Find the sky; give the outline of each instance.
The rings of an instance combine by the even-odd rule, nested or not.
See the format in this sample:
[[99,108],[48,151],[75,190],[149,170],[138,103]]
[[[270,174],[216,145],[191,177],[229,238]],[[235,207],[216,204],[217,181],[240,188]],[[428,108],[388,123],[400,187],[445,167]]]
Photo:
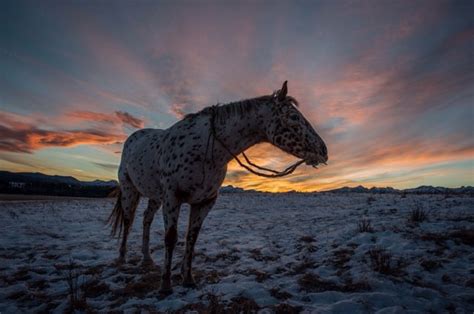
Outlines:
[[[206,106],[270,94],[288,80],[289,94],[299,101],[301,111],[328,145],[329,164],[316,169],[305,166],[298,169],[293,175],[278,179],[261,178],[248,173],[231,161],[225,183],[244,188],[276,192],[293,190],[302,191],[326,190],[344,186],[388,186],[406,188],[427,185],[455,187],[474,184],[474,48],[474,1],[346,1],[0,1],[0,170],[37,172],[73,176],[81,180],[116,179],[123,141],[139,127],[168,128],[179,120],[183,114],[197,111]],[[267,144],[260,144],[247,150],[251,159],[263,166],[283,169],[297,159]]]

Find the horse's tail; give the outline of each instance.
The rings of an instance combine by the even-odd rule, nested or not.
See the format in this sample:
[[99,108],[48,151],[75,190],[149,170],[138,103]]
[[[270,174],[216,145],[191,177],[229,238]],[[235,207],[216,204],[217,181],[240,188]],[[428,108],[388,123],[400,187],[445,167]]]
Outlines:
[[114,197],[117,197],[121,192],[120,186],[118,185],[106,196],[110,198]]
[[[118,232],[118,237],[120,238],[123,232],[129,233],[127,232],[133,222],[135,214],[135,212],[139,202],[139,197],[135,197],[131,205],[129,213],[126,213],[122,205],[122,201],[121,200],[122,196],[122,192],[120,188],[117,189],[117,200],[113,210],[108,218],[108,224],[110,224],[112,228],[111,232],[111,236],[116,236]],[[128,222],[126,222],[126,217],[129,217]]]
[[120,188],[118,188],[118,191],[116,203],[109,217],[107,222],[112,228],[111,232],[111,236],[115,236],[118,232],[119,239],[120,238],[124,225],[124,211],[122,205],[121,199],[122,193]]

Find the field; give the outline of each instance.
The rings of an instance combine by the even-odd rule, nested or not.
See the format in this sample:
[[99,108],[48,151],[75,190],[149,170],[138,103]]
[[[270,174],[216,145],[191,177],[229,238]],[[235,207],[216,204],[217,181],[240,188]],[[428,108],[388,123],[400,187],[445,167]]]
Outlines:
[[141,225],[145,202],[140,204],[129,243],[128,263],[117,269],[113,262],[118,253],[118,241],[110,237],[105,221],[113,205],[113,199],[0,201],[0,313],[34,312],[103,311],[110,310],[130,312],[136,310],[155,312],[176,311],[214,311],[253,312],[263,309],[284,313],[301,311],[365,313],[369,312],[392,313],[412,311],[417,312],[474,312],[474,197],[434,195],[368,194],[361,193],[339,194],[280,194],[235,193],[222,195],[206,220],[196,247],[194,271],[198,286],[195,290],[179,286],[179,266],[184,249],[184,239],[188,207],[182,209],[179,227],[179,239],[174,260],[174,293],[168,297],[159,296],[160,268],[163,257],[163,229],[161,211],[156,215],[151,234],[151,248],[156,267],[146,268],[141,267]]

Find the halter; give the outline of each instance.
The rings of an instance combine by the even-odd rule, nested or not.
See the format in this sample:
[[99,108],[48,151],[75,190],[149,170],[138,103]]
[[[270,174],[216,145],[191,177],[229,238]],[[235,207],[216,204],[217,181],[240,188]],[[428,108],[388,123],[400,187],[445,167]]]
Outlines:
[[[231,152],[229,148],[223,143],[221,139],[217,137],[215,126],[215,117],[217,113],[217,109],[218,105],[215,105],[210,108],[211,113],[210,124],[210,131],[209,137],[207,142],[206,153],[207,156],[207,153],[211,136],[219,143],[223,146],[226,151],[234,158],[241,167],[254,174],[263,177],[270,178],[274,178],[286,176],[294,172],[301,164],[305,162],[304,160],[300,160],[289,166],[282,171],[278,171],[271,169],[259,166],[250,161],[245,152],[241,152],[245,160],[250,166],[243,163],[238,157],[238,156]],[[272,174],[263,173],[253,169],[249,166],[268,172],[271,172]],[[212,143],[211,157],[214,147],[214,143]]]

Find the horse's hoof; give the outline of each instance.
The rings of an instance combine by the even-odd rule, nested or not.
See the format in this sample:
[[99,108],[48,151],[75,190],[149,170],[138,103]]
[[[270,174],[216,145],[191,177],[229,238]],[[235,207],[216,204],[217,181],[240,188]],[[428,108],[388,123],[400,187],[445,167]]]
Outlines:
[[197,286],[195,282],[193,281],[183,281],[182,286],[186,288],[197,288]]
[[182,286],[186,288],[196,288],[196,284],[193,277],[191,276],[187,276],[187,277],[182,275]]
[[146,258],[142,260],[141,266],[144,268],[149,268],[155,266],[154,261],[150,258]]
[[172,288],[160,288],[159,293],[160,295],[165,297],[171,295],[173,292]]
[[124,265],[126,262],[125,258],[121,257],[120,257],[116,259],[114,264],[115,264],[116,267],[120,267]]

